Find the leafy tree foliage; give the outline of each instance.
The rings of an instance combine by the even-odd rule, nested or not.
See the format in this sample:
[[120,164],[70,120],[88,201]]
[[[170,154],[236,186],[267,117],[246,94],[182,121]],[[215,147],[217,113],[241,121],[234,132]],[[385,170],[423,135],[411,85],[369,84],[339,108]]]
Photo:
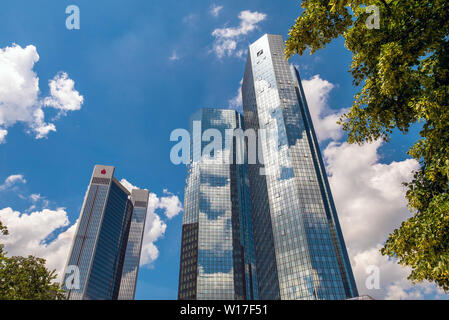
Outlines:
[[[407,153],[420,162],[420,168],[414,175],[413,181],[405,184],[408,188],[407,197],[412,216],[390,235],[381,253],[397,258],[400,264],[411,267],[410,281],[418,282],[424,280],[435,281],[442,289],[449,290],[449,44],[449,1],[445,0],[303,0],[301,4],[303,11],[290,31],[286,46],[286,58],[296,53],[303,54],[308,48],[311,54],[324,47],[334,39],[341,36],[345,39],[345,46],[353,55],[350,71],[354,84],[362,89],[356,96],[350,111],[338,121],[348,133],[348,142],[360,144],[380,139],[388,141],[394,128],[405,134],[413,124],[420,123],[421,137]],[[367,6],[376,6],[380,12],[380,29],[368,29],[366,22],[373,13],[367,11]]]
[[5,235],[9,234],[8,233],[8,231],[6,227],[4,226],[3,225],[1,221],[0,222],[0,234]]
[[[56,278],[55,270],[49,272],[45,266],[45,260],[31,256],[26,257],[7,257],[0,243],[0,300],[48,300],[63,299],[64,295],[58,284],[53,282]],[[0,222],[0,234],[7,235],[9,230]]]
[[[8,231],[6,227],[3,225],[1,221],[0,222],[0,235],[8,235]],[[3,251],[3,246],[0,242],[0,256],[2,255]]]

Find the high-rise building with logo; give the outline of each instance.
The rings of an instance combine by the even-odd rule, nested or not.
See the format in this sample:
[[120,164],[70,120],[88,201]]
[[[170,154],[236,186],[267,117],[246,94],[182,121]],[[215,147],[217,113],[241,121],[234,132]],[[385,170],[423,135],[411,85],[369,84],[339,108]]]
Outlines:
[[[142,235],[145,217],[142,213],[148,201],[148,192],[139,190],[133,190],[134,200],[129,191],[114,177],[115,167],[98,165],[94,169],[89,187],[85,197],[71,250],[64,275],[63,288],[66,292],[67,299],[76,300],[111,300],[118,299],[120,292],[123,299],[133,299],[134,293],[130,290],[135,287],[135,279],[138,273],[132,271],[136,264],[135,260],[140,254]],[[131,246],[127,248],[129,237]]]
[[[242,300],[258,298],[250,208],[247,169],[245,164],[237,164],[236,158],[235,138],[229,139],[230,143],[222,145],[228,131],[243,129],[243,120],[240,114],[234,110],[205,108],[200,110],[191,117],[191,135],[192,141],[190,162],[187,166],[187,173],[185,191],[178,298],[183,299],[213,300],[220,299]],[[215,151],[207,152],[211,140],[221,145]]]
[[284,56],[284,43],[282,37],[277,35],[266,35],[250,45],[247,60],[242,89],[245,127],[260,132],[261,128],[277,134],[259,136],[263,162],[249,165],[249,175],[257,272],[260,299],[344,299],[357,296],[357,290],[319,147],[298,72],[295,67],[289,65]]

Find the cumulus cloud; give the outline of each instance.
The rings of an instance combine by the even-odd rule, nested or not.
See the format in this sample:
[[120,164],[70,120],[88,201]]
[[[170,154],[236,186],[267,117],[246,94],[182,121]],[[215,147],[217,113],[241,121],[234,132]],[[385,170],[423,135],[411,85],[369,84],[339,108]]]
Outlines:
[[[164,215],[170,220],[181,212],[182,212],[183,208],[179,198],[171,193],[167,190],[163,190],[165,196],[159,197],[154,193],[150,192],[147,213],[141,257],[140,266],[147,266],[151,267],[152,265],[157,259],[159,255],[159,250],[155,243],[164,236],[167,226],[166,222],[163,221],[157,211],[162,210]],[[121,179],[121,184],[130,191],[138,188],[125,179]]]
[[75,83],[72,79],[68,78],[67,73],[63,72],[57,74],[53,79],[49,81],[50,92],[51,96],[44,99],[44,106],[50,106],[63,112],[80,110],[84,100],[83,96],[82,96],[74,89]]
[[40,99],[39,79],[37,75],[33,70],[40,57],[35,46],[29,45],[24,48],[15,44],[10,47],[0,48],[0,143],[4,142],[7,134],[7,128],[19,122],[25,123],[37,139],[46,138],[51,131],[56,131],[56,126],[52,123],[46,123],[45,117],[44,108],[53,108],[59,111],[59,116],[64,115],[69,111],[75,111],[80,109],[83,103],[83,98],[74,88],[75,82],[70,79],[66,73],[62,72],[56,75],[49,83],[50,96]]
[[[397,294],[391,294],[392,286],[397,289],[398,286],[409,289],[412,284],[406,280],[408,271],[400,266],[394,261],[382,256],[379,251],[382,245],[389,235],[409,214],[405,197],[405,190],[401,183],[412,179],[413,170],[418,169],[418,163],[412,159],[386,164],[380,163],[379,152],[382,142],[377,142],[361,146],[333,142],[325,149],[324,154],[332,190],[349,253],[352,258],[352,264],[360,292],[379,298],[398,298]],[[381,284],[379,289],[368,289],[365,283],[368,276],[366,270],[371,264],[379,267]]]
[[5,143],[6,139],[6,135],[8,134],[8,131],[4,129],[0,129],[0,144]]
[[50,241],[47,240],[56,234],[62,228],[66,228],[69,224],[67,213],[64,209],[59,209],[53,210],[45,209],[41,211],[36,211],[28,214],[15,211],[9,207],[0,210],[0,219],[7,227],[9,231],[9,235],[0,237],[1,243],[5,245],[5,251],[11,256],[26,256],[31,255],[45,259],[47,268],[51,270],[55,269],[58,275],[57,281],[61,281],[65,266],[71,246],[72,241],[76,228],[76,223],[66,230],[58,234],[55,238]]
[[[359,291],[359,294],[368,294],[376,299],[397,300],[412,300],[428,298],[433,299],[448,299],[449,297],[444,294],[443,290],[438,289],[436,285],[425,282],[413,285],[407,278],[410,273],[410,269],[399,266],[395,260],[381,255],[378,251],[383,247],[379,244],[361,251],[353,255],[350,249],[350,254],[353,258],[352,265]],[[368,289],[366,284],[368,277],[372,274],[370,268],[372,266],[379,267],[380,285],[379,289]]]
[[[31,255],[45,259],[47,268],[51,270],[56,270],[58,277],[56,281],[61,281],[65,266],[71,246],[72,241],[76,228],[76,223],[69,227],[69,221],[67,213],[64,208],[59,208],[55,210],[48,209],[49,201],[39,194],[32,194],[28,197],[21,197],[22,199],[31,201],[34,204],[25,212],[16,211],[9,207],[0,209],[0,220],[9,229],[9,235],[5,236],[0,236],[0,243],[5,244],[5,251],[11,256],[26,256]],[[0,191],[11,189],[15,189],[17,184],[24,184],[27,182],[24,176],[20,174],[10,175],[0,187]],[[42,208],[42,211],[36,210],[39,201]]]
[[345,109],[338,110],[337,112],[329,108],[328,102],[330,93],[335,86],[331,83],[323,79],[318,75],[316,75],[310,79],[301,81],[302,83],[307,100],[310,107],[310,111],[318,139],[322,141],[329,139],[336,140],[340,139],[342,136],[342,131],[337,123],[339,116],[347,110]]
[[215,39],[213,46],[213,50],[217,56],[220,59],[226,56],[234,56],[241,57],[245,53],[245,49],[240,49],[239,46],[244,36],[245,36],[256,29],[258,24],[265,19],[267,15],[263,13],[248,11],[250,10],[246,10],[239,13],[240,23],[238,27],[230,27],[218,28],[213,31],[212,35]]
[[163,209],[164,211],[165,216],[169,219],[171,219],[178,215],[183,209],[183,208],[182,204],[177,195],[172,194],[166,190],[164,190],[164,192],[166,196],[162,197],[159,199],[158,208]]
[[[422,283],[414,286],[407,278],[411,270],[401,266],[393,259],[381,255],[380,250],[388,236],[404,220],[410,217],[405,196],[406,191],[402,183],[411,179],[414,172],[420,165],[413,159],[383,163],[379,153],[383,143],[379,141],[361,146],[338,141],[344,134],[335,122],[344,110],[333,112],[328,103],[329,93],[335,86],[317,75],[303,82],[304,89],[317,133],[321,141],[331,139],[323,154],[342,229],[360,294],[367,294],[378,299],[421,299],[425,297],[438,298],[446,297],[434,284]],[[380,289],[368,288],[366,281],[371,274],[369,269],[372,265],[378,268],[380,277]]]
[[399,162],[392,162],[388,164],[380,164],[379,149],[383,143],[377,142],[361,146],[344,143],[332,143],[325,149],[324,153],[334,197],[338,200],[338,204],[341,208],[340,213],[342,224],[351,225],[345,233],[345,237],[352,243],[351,248],[357,251],[374,246],[385,241],[389,233],[403,221],[409,214],[405,197],[405,188],[401,183],[412,179],[413,173],[419,166],[415,160],[409,159]]
[[158,240],[164,236],[166,231],[167,225],[156,212],[159,205],[159,200],[156,194],[150,192],[149,202],[148,206],[147,213],[144,236],[142,246],[141,258],[140,265],[145,266],[152,267],[153,263],[156,261],[159,256],[159,250],[155,244]]
[[217,17],[218,17],[220,13],[223,8],[223,6],[214,4],[211,7],[210,12],[212,16]]
[[7,177],[2,185],[0,185],[0,191],[6,190],[10,188],[16,184],[19,183],[25,184],[26,182],[26,180],[23,175],[19,174],[15,174],[8,177]]

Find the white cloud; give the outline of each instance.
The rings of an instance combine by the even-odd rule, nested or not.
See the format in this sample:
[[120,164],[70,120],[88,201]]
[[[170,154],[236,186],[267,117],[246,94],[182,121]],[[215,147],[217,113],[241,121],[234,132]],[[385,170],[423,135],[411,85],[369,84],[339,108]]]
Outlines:
[[4,129],[0,129],[0,144],[5,143],[6,139],[6,135],[8,134],[8,131]]
[[177,53],[175,49],[172,53],[172,54],[169,58],[170,61],[176,61],[180,59],[180,58]]
[[[411,179],[414,171],[420,166],[413,158],[398,162],[382,163],[379,151],[383,143],[379,141],[361,146],[337,141],[343,136],[343,132],[335,122],[339,115],[344,111],[332,112],[328,104],[329,93],[335,86],[317,75],[308,80],[303,81],[304,89],[317,133],[321,141],[328,139],[332,140],[324,151],[324,156],[331,186],[344,236],[350,257],[358,288],[360,294],[368,294],[377,299],[421,299],[425,296],[436,298],[446,297],[434,284],[424,283],[414,286],[407,278],[410,270],[401,266],[393,259],[382,256],[379,251],[389,234],[404,220],[410,217],[405,196],[406,191],[402,183]],[[378,267],[380,272],[380,289],[368,289],[365,283],[368,277],[367,268],[374,265]]]
[[[414,170],[418,168],[418,163],[410,159],[399,162],[392,162],[388,164],[381,164],[378,153],[382,143],[378,142],[361,146],[333,142],[325,149],[324,154],[330,183],[349,253],[352,258],[352,264],[360,293],[367,294],[379,299],[388,298],[393,287],[399,287],[409,289],[412,285],[407,279],[408,270],[401,267],[394,261],[382,256],[379,251],[382,245],[392,231],[405,219],[409,216],[405,195],[405,190],[401,183],[410,180]],[[369,265],[376,265],[380,270],[380,290],[368,289],[365,284],[367,277],[366,270]]]
[[132,192],[133,189],[140,189],[136,186],[135,186],[131,183],[125,179],[121,179],[120,182],[122,185],[123,186],[130,192]]
[[36,109],[34,112],[34,118],[33,123],[30,124],[31,129],[34,131],[36,139],[41,139],[47,137],[50,132],[56,132],[56,128],[54,124],[52,123],[45,123],[44,118],[45,117],[44,113],[42,109]]
[[212,16],[217,17],[218,17],[220,13],[223,8],[223,6],[214,4],[211,7],[210,12]]
[[[140,265],[143,266],[145,265],[151,267],[154,262],[159,256],[159,250],[155,244],[158,240],[164,236],[167,226],[167,225],[156,212],[158,210],[163,210],[164,214],[170,220],[184,210],[178,197],[170,193],[168,190],[164,189],[164,193],[167,196],[159,197],[154,193],[150,193],[143,241]],[[121,184],[130,191],[138,188],[125,179],[121,179]]]
[[35,108],[35,104],[38,98],[39,88],[38,86],[39,80],[33,70],[34,65],[39,59],[35,46],[28,46],[23,49],[20,46],[14,45],[0,50],[0,125],[9,125],[13,124],[17,121],[26,121],[31,122],[33,119],[33,112]]
[[63,72],[58,74],[51,80],[49,82],[51,97],[45,98],[44,103],[46,106],[50,106],[64,112],[71,111],[75,111],[80,110],[84,100],[83,96],[82,96],[74,89],[75,83],[72,79],[68,78],[67,73]]
[[184,23],[190,26],[195,27],[197,25],[198,15],[194,13],[192,13],[182,19],[183,23]]
[[15,174],[17,175],[12,175],[8,177],[5,181],[5,184],[13,184],[17,182],[26,183],[26,181],[23,175],[19,174]]
[[215,29],[212,34],[215,38],[213,49],[218,58],[222,58],[226,56],[236,56],[241,57],[246,51],[242,49],[237,49],[242,37],[253,31],[257,28],[257,24],[264,20],[267,15],[263,13],[249,11],[248,9],[239,13],[240,25],[237,27],[227,27]]
[[241,112],[243,111],[242,92],[242,88],[243,78],[240,82],[240,85],[238,90],[237,91],[237,95],[233,98],[228,101],[230,110],[231,109],[234,109]]
[[32,201],[32,202],[36,202],[40,200],[41,198],[42,200],[42,196],[39,194],[32,194],[31,193],[30,198]]
[[[413,285],[407,278],[410,273],[409,268],[404,268],[398,265],[395,260],[381,255],[379,251],[382,247],[380,244],[359,252],[356,254],[349,254],[353,256],[352,266],[358,286],[359,294],[366,294],[370,295],[376,299],[399,300],[411,300],[427,298],[438,299],[448,299],[449,296],[444,294],[443,290],[438,289],[436,285],[425,282]],[[366,272],[369,266],[378,266],[380,273],[380,286],[379,290],[374,289],[368,290],[365,284],[367,278],[370,274]]]
[[43,196],[39,194],[31,194],[28,199],[32,202],[32,205],[25,211],[29,212],[33,210],[39,205],[39,206],[44,208],[48,208],[50,204],[50,201],[48,200]]
[[329,139],[336,140],[340,139],[342,136],[342,131],[337,122],[341,114],[345,112],[345,108],[336,112],[330,109],[328,103],[330,93],[335,86],[331,83],[325,80],[321,79],[319,75],[316,75],[308,80],[303,80],[302,83],[309,107],[311,115],[315,128],[318,139],[322,141]]
[[0,237],[1,241],[5,246],[5,251],[11,256],[25,256],[32,255],[45,259],[47,268],[51,270],[56,269],[58,276],[57,281],[61,281],[65,265],[66,264],[72,241],[76,228],[76,223],[65,231],[59,234],[56,238],[51,241],[46,241],[48,237],[52,236],[56,231],[69,225],[69,221],[65,209],[52,210],[46,209],[27,214],[18,212],[10,208],[5,208],[0,210],[0,220],[8,227],[9,235]]
[[6,190],[10,188],[14,185],[18,183],[22,183],[25,184],[26,182],[26,181],[23,175],[19,174],[15,174],[17,175],[12,175],[6,178],[3,184],[1,185],[0,186],[0,191]]
[[160,217],[156,212],[159,203],[159,199],[154,193],[150,193],[145,229],[142,247],[140,266],[145,266],[152,267],[153,264],[159,256],[159,250],[155,244],[158,240],[164,236],[167,226],[166,224]]
[[325,149],[324,154],[327,164],[327,169],[332,187],[333,193],[339,207],[339,213],[342,224],[349,226],[345,233],[345,238],[352,243],[351,249],[358,251],[373,247],[386,240],[388,234],[404,220],[409,214],[405,197],[405,187],[401,186],[403,182],[411,180],[413,173],[419,166],[415,160],[410,159],[399,162],[393,162],[381,165],[378,152],[383,143],[377,142],[361,146],[348,144],[349,143],[332,143]]
[[7,132],[6,128],[12,126],[18,122],[24,122],[35,135],[36,139],[46,138],[51,131],[56,131],[56,126],[52,123],[46,123],[43,108],[48,107],[54,108],[60,111],[60,115],[64,115],[68,111],[72,111],[79,110],[83,103],[83,98],[74,88],[74,81],[68,78],[67,74],[63,72],[56,75],[53,79],[49,81],[50,96],[44,98],[40,98],[39,81],[37,74],[33,71],[35,63],[39,61],[39,56],[35,46],[29,45],[24,48],[15,44],[10,47],[0,48],[0,142],[4,142]]
[[176,216],[181,212],[182,212],[183,208],[182,204],[179,199],[178,196],[172,195],[169,196],[161,197],[159,201],[159,208],[163,209],[165,214],[168,219],[171,219]]

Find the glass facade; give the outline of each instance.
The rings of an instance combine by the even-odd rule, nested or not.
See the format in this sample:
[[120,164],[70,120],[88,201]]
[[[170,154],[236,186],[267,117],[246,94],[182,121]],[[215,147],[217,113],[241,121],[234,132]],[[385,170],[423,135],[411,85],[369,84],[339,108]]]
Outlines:
[[[250,46],[246,66],[242,89],[242,94],[246,129],[252,128],[258,132],[263,164],[250,164],[248,168],[254,229],[254,241],[260,299],[311,299],[344,299],[357,296],[357,290],[329,186],[324,166],[298,72],[284,59],[284,43],[281,36],[273,35],[265,35]],[[261,129],[277,133],[273,136],[269,135],[261,137]]]
[[131,199],[133,205],[133,209],[125,255],[123,265],[123,269],[118,299],[121,300],[134,300],[141,253],[148,204],[149,192],[146,190],[132,190]]
[[[112,300],[118,298],[120,289],[128,240],[132,223],[134,221],[133,212],[139,212],[135,210],[128,191],[113,177],[114,167],[104,166],[95,166],[90,185],[85,198],[76,232],[69,257],[67,267],[76,267],[79,272],[79,285],[74,283],[75,277],[68,289],[66,280],[74,274],[66,270],[63,283],[63,288],[66,292],[67,299],[74,300]],[[132,239],[135,234],[131,234]]]
[[[236,164],[236,140],[232,136],[235,129],[243,129],[243,120],[240,114],[233,110],[215,109],[202,109],[192,116],[191,127],[192,144],[191,160],[187,167],[184,207],[180,272],[178,298],[204,300],[229,299],[234,300],[254,299],[258,297],[256,272],[249,198],[249,185],[246,164]],[[212,140],[220,145],[215,150],[207,151]],[[222,143],[230,129],[231,135],[230,143]]]

